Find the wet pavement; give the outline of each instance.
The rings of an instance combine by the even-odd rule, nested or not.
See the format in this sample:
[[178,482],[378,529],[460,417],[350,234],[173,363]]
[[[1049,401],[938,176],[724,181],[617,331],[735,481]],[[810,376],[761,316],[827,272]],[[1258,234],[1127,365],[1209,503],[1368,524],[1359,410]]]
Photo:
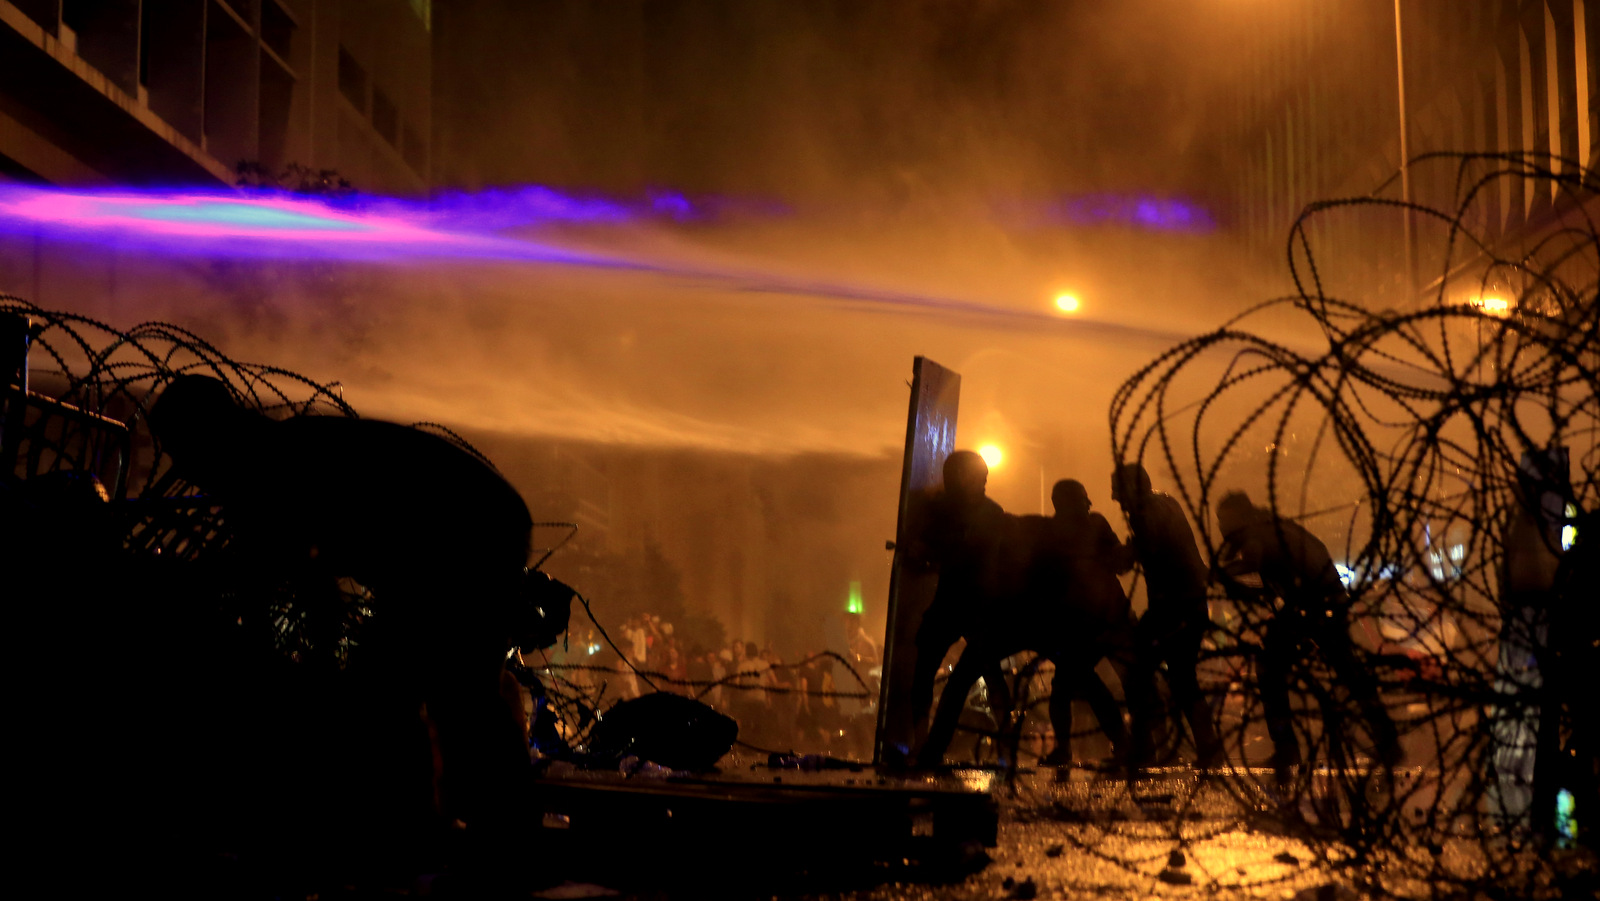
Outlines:
[[1039,897],[1090,895],[1127,898],[1217,896],[1280,898],[1331,881],[1308,847],[1258,828],[1239,816],[1240,806],[1222,787],[1206,785],[1190,771],[1173,771],[1136,784],[1072,769],[1068,782],[1057,781],[1053,772],[1022,774],[1010,784],[995,787],[1002,804],[999,841],[989,866],[957,883],[924,892],[913,887],[891,885],[861,893],[860,897],[996,898],[1027,896],[1030,884]]
[[[905,795],[963,792],[971,799],[993,798],[998,820],[993,847],[967,839],[972,831],[948,830],[942,844],[937,816],[920,855],[885,860],[895,836],[875,838],[830,812],[780,840],[754,817],[738,814],[692,835],[690,844],[673,846],[665,829],[637,828],[626,842],[607,842],[593,867],[568,867],[537,897],[756,898],[856,901],[1068,898],[1155,899],[1283,899],[1287,901],[1349,901],[1370,897],[1411,899],[1600,897],[1600,860],[1587,848],[1474,838],[1470,823],[1435,842],[1399,822],[1412,812],[1400,805],[1375,820],[1386,825],[1360,862],[1330,833],[1316,839],[1316,809],[1304,795],[1292,803],[1277,801],[1277,779],[1265,768],[1197,772],[1187,767],[1147,770],[1134,780],[1088,768],[997,770],[953,769],[930,774],[882,773],[872,770],[805,772],[734,761],[716,779],[745,785],[874,786]],[[1438,780],[1438,774],[1411,767],[1394,771],[1395,785]],[[575,860],[546,845],[544,861],[572,864]],[[1321,767],[1310,772],[1312,784],[1324,783],[1332,772]],[[757,844],[736,844],[754,832]]]

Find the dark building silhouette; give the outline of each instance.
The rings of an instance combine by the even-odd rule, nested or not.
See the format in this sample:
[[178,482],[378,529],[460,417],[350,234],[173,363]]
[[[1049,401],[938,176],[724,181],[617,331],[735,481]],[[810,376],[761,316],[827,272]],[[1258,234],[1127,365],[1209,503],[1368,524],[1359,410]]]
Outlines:
[[359,189],[391,193],[420,193],[428,188],[431,153],[431,2],[425,0],[0,0],[0,179],[62,184],[231,186],[239,162],[255,163],[275,173],[292,162],[315,169],[335,169]]

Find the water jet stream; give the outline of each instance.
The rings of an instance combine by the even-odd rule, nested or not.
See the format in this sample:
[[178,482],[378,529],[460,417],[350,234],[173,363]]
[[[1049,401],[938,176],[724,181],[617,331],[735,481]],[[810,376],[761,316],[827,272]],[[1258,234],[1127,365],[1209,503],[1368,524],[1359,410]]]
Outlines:
[[[513,236],[470,227],[473,218],[504,224],[505,218],[488,209],[475,217],[454,213],[444,218],[423,206],[394,199],[364,198],[358,206],[276,194],[65,190],[27,186],[0,188],[0,231],[47,236],[60,240],[129,245],[163,255],[407,263],[421,259],[519,263],[645,273],[704,281],[720,289],[743,293],[800,296],[851,303],[869,311],[951,315],[980,321],[989,327],[1058,331],[1082,337],[1089,334],[1171,344],[1191,336],[1090,318],[1067,319],[1052,313],[959,298],[823,280],[791,277],[742,266],[717,266],[651,261],[636,255],[579,249],[525,236]],[[541,221],[550,225],[594,220],[591,206],[565,211],[552,207]],[[603,222],[625,222],[626,209],[607,206]]]

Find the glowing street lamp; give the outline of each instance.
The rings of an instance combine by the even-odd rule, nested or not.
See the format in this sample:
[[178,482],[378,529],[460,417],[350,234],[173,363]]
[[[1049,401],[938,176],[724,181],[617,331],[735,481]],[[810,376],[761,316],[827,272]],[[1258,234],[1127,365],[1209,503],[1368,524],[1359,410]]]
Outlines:
[[1511,306],[1510,301],[1502,297],[1486,295],[1477,299],[1474,303],[1486,314],[1498,317],[1505,317],[1510,314]]
[[1004,456],[1002,448],[995,444],[991,443],[982,445],[978,448],[978,452],[988,466],[992,470],[997,468],[1002,461]]

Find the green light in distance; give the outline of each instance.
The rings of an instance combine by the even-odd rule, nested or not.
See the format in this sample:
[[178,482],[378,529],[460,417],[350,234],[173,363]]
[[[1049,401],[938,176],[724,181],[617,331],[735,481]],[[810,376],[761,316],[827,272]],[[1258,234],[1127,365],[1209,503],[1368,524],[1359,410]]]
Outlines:
[[849,583],[849,589],[846,612],[854,614],[860,614],[864,613],[864,606],[862,598],[861,583],[858,581],[853,581]]
[[1572,793],[1565,788],[1558,791],[1556,807],[1556,828],[1558,835],[1558,847],[1569,848],[1577,836],[1578,828],[1575,799]]

